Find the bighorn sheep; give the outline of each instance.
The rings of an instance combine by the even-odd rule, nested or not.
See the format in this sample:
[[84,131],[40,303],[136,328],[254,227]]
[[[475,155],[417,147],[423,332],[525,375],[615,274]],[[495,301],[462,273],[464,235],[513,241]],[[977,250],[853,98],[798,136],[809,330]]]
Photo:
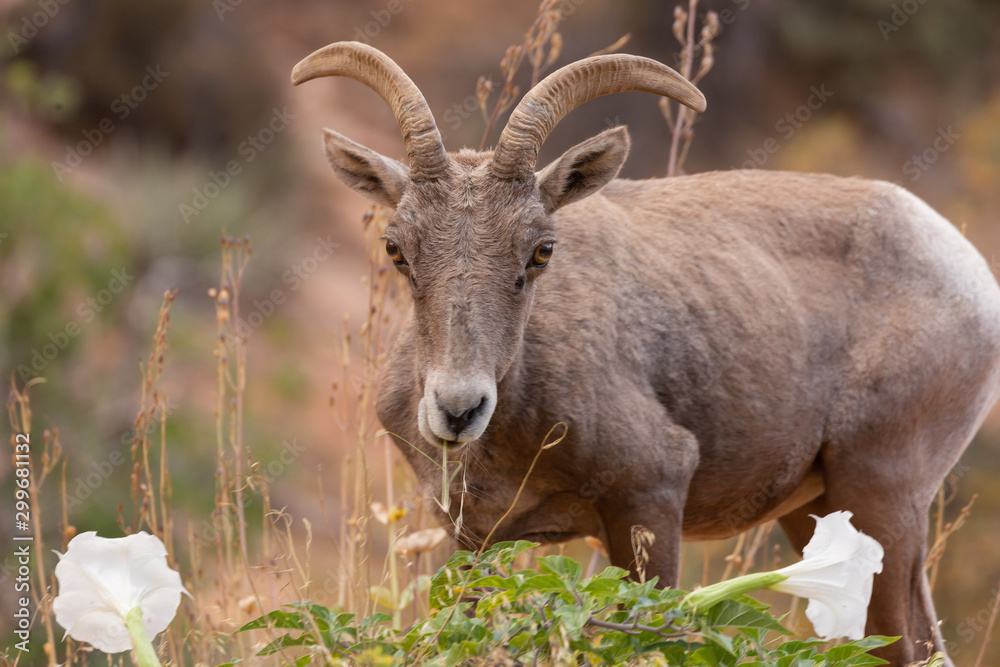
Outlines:
[[511,516],[499,526],[493,540],[523,538],[552,543],[587,534],[601,537],[614,564],[634,568],[630,529],[641,524],[656,534],[646,572],[675,585],[681,541],[725,538],[775,517],[799,550],[814,531],[810,515],[850,509],[857,526],[885,546],[885,571],[875,579],[867,632],[903,636],[882,654],[899,666],[943,645],[924,573],[929,503],[997,398],[1000,369],[1000,291],[985,261],[954,227],[914,195],[890,183],[812,174],[729,171],[641,181],[615,179],[630,147],[625,127],[602,131],[536,173],[538,149],[555,125],[572,109],[600,95],[636,90],[665,95],[701,112],[706,104],[700,92],[673,70],[652,60],[628,55],[597,56],[571,64],[547,76],[515,107],[494,151],[446,152],[430,109],[416,86],[386,54],[360,43],[335,43],[313,53],[293,68],[293,84],[324,76],[349,76],[377,91],[393,110],[405,140],[408,166],[325,129],[325,151],[336,174],[359,194],[395,210],[385,232],[385,250],[410,285],[414,312],[386,367],[377,413],[427,488],[440,483],[440,447],[451,447],[466,462],[464,488],[454,483],[452,513],[463,510],[462,540],[478,545],[509,506],[544,436],[557,421],[569,425],[565,441],[543,454]]

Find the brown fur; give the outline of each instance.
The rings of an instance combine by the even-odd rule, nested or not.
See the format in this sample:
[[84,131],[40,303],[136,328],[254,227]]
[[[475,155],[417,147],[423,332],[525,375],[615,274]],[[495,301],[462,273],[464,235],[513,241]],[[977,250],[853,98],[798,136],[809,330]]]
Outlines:
[[[1000,367],[1000,291],[986,263],[954,228],[919,199],[890,183],[804,174],[734,171],[647,181],[613,180],[628,150],[628,133],[617,127],[579,145],[532,179],[502,181],[489,171],[491,153],[450,153],[447,173],[437,181],[407,182],[405,167],[327,130],[327,153],[341,177],[368,197],[397,207],[385,235],[407,259],[401,270],[412,285],[414,312],[387,366],[377,411],[431,496],[440,491],[440,445],[451,446],[465,467],[452,487],[452,512],[445,525],[462,519],[458,539],[477,547],[508,508],[547,431],[559,421],[568,425],[566,440],[543,454],[511,516],[497,528],[493,541],[524,538],[548,543],[594,534],[606,543],[613,564],[634,568],[629,529],[642,524],[656,535],[647,570],[667,586],[677,583],[680,540],[725,538],[776,517],[799,550],[813,533],[812,515],[850,509],[855,525],[885,547],[885,571],[876,577],[867,632],[903,637],[881,654],[901,666],[926,654],[925,641],[943,649],[923,570],[929,507],[937,489],[996,400]],[[537,245],[558,241],[547,268],[526,268]],[[449,430],[444,419],[465,412],[469,426]]]

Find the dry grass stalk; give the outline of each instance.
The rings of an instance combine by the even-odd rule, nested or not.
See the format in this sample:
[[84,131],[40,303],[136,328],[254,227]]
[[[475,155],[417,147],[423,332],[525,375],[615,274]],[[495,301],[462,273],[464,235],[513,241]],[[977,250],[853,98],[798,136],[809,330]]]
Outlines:
[[[714,50],[713,41],[719,32],[719,24],[718,15],[713,11],[707,12],[700,34],[696,41],[695,33],[696,15],[698,0],[690,0],[687,12],[680,6],[675,7],[673,33],[681,47],[679,68],[682,75],[694,84],[698,83],[711,69],[714,64]],[[672,137],[668,165],[667,176],[675,176],[681,172],[694,136],[693,127],[695,119],[695,112],[666,98],[661,98],[660,108],[671,131]],[[695,62],[700,58],[697,72],[693,74]],[[673,104],[677,104],[677,112],[673,112]]]
[[756,527],[751,533],[752,536],[749,547],[741,560],[740,576],[748,574],[754,566],[758,552],[767,550],[762,548],[766,543],[777,522],[772,520],[764,523]]
[[630,40],[633,34],[629,33],[626,33],[612,44],[604,48],[590,54],[588,57],[600,56],[615,53],[625,46]]
[[478,81],[476,93],[482,115],[485,121],[485,126],[480,145],[480,150],[485,150],[490,134],[500,115],[510,108],[520,96],[520,87],[513,83],[527,56],[532,68],[530,87],[535,87],[543,74],[557,59],[562,50],[563,40],[557,29],[563,18],[560,8],[560,0],[541,0],[535,19],[519,44],[515,44],[508,47],[500,63],[502,78],[499,96],[491,112],[487,111],[489,98],[496,85],[487,76],[481,76]]
[[[133,504],[133,522],[131,528],[124,526],[121,515],[118,521],[127,535],[146,528],[164,542],[171,565],[177,568],[178,560],[173,541],[173,523],[170,506],[172,487],[169,474],[166,437],[167,397],[159,387],[167,345],[167,335],[170,325],[170,309],[175,297],[176,289],[164,293],[153,338],[153,349],[144,364],[139,363],[142,379],[139,411],[133,425],[131,492]],[[169,626],[164,639],[172,660],[176,665],[183,653],[175,631]],[[160,448],[159,472],[155,475],[159,488],[154,483],[154,472],[150,460],[150,451],[158,420]]]
[[1000,610],[1000,584],[998,584],[998,592],[994,597],[990,617],[984,632],[983,640],[974,667],[983,667],[986,653],[987,645],[989,644],[996,619]]
[[139,363],[142,379],[139,411],[135,420],[131,450],[133,464],[131,478],[131,496],[133,504],[133,514],[131,526],[121,525],[127,535],[146,528],[153,534],[161,538],[167,546],[169,556],[173,558],[172,543],[165,533],[163,506],[157,512],[157,499],[149,453],[152,446],[152,433],[156,427],[157,415],[165,416],[166,399],[159,387],[159,381],[162,376],[164,357],[167,348],[166,339],[170,324],[170,308],[176,291],[168,291],[164,295],[158,315],[153,348],[145,364]]
[[646,579],[646,570],[649,560],[648,550],[655,543],[655,535],[645,527],[640,525],[636,525],[631,527],[631,543],[636,569],[641,583],[645,583]]
[[[367,448],[377,437],[379,426],[375,411],[375,398],[387,341],[392,340],[399,289],[395,271],[386,266],[385,253],[379,240],[389,220],[389,210],[373,206],[364,216],[362,222],[368,257],[368,272],[361,280],[368,289],[368,307],[356,337],[352,336],[349,317],[345,314],[340,339],[342,380],[332,384],[330,403],[333,416],[338,425],[356,441],[344,458],[341,473],[341,518],[337,543],[338,558],[336,593],[337,606],[364,614],[371,613],[373,605],[371,571],[371,534],[373,513],[372,480]],[[388,506],[384,510],[390,546],[386,556],[386,571],[381,578],[388,578],[394,600],[402,589],[398,568],[391,547],[402,511],[398,505],[392,473],[394,454],[387,442],[385,464]],[[394,623],[401,624],[399,613],[394,613]]]
[[[251,254],[249,240],[223,237],[220,242],[222,250],[222,267],[219,287],[209,290],[216,312],[217,337],[216,341],[217,393],[214,413],[216,424],[216,484],[213,523],[218,529],[214,531],[220,596],[216,603],[222,619],[236,618],[238,600],[244,597],[240,583],[248,569],[245,559],[245,519],[242,498],[244,484],[242,472],[243,458],[241,430],[234,422],[242,416],[241,399],[245,384],[246,340],[236,332],[239,315],[239,292],[243,274]],[[249,649],[243,636],[236,636],[243,655]],[[235,353],[235,359],[230,358],[231,351]]]
[[[296,554],[289,529],[281,530],[279,524],[290,519],[285,513],[272,511],[268,479],[243,440],[244,399],[247,383],[247,339],[239,330],[239,305],[243,275],[252,253],[249,239],[224,237],[221,241],[222,267],[219,287],[208,291],[215,304],[217,332],[215,354],[218,380],[215,413],[217,439],[215,506],[212,513],[213,538],[209,540],[189,529],[189,554],[191,559],[192,589],[198,609],[187,613],[190,628],[186,637],[187,648],[199,663],[212,663],[216,657],[251,656],[256,651],[253,647],[261,634],[274,638],[274,630],[234,634],[234,630],[247,620],[277,607],[281,590],[292,590],[300,603],[308,586],[309,569]],[[248,539],[245,508],[250,495],[261,498],[262,505],[260,541],[251,545]],[[200,546],[207,541],[215,545],[215,562],[205,562]],[[259,591],[257,571],[263,574],[268,588],[266,599]],[[312,535],[308,530],[307,554]],[[288,663],[289,657],[282,652],[282,658]],[[275,556],[275,544],[280,546]]]
[[944,518],[945,509],[953,497],[946,497],[945,484],[941,485],[936,506],[935,537],[931,547],[925,560],[925,569],[928,574],[930,589],[934,589],[941,559],[944,554],[948,540],[953,534],[963,526],[971,515],[971,509],[977,498],[975,493],[967,505],[961,509],[958,517],[953,521],[945,523]]

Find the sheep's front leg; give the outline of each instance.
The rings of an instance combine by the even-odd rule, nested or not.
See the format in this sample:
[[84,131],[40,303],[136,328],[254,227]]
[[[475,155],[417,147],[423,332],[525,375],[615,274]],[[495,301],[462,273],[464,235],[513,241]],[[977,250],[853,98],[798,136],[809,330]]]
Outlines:
[[697,441],[691,433],[671,422],[660,404],[643,396],[630,402],[629,419],[620,419],[615,441],[629,447],[617,453],[620,462],[613,486],[601,500],[600,509],[610,559],[613,565],[628,569],[636,579],[658,576],[660,586],[674,586],[678,583],[684,507],[690,482],[698,463]]
[[617,504],[603,515],[609,556],[612,565],[630,570],[632,579],[645,581],[655,576],[659,578],[658,585],[662,587],[675,587],[678,583],[680,559],[682,515],[683,505],[679,508],[632,506],[627,507]]

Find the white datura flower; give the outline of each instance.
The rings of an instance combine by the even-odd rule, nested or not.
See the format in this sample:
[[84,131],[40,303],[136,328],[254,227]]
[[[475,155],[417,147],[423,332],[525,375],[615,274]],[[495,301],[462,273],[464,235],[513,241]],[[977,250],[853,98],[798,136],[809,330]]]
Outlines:
[[863,638],[875,574],[882,572],[884,549],[875,539],[858,531],[850,522],[852,512],[838,511],[821,518],[813,516],[817,522],[814,535],[803,551],[803,560],[776,571],[750,574],[701,588],[688,596],[688,603],[698,609],[705,610],[724,599],[762,588],[768,588],[809,599],[806,614],[819,637],[825,640],[843,637],[854,640]]
[[825,640],[843,636],[854,641],[863,638],[869,602],[871,598],[874,575],[882,571],[884,550],[875,539],[858,531],[851,523],[852,512],[839,511],[820,518],[816,516],[817,524],[813,537],[803,551],[803,560],[777,571],[787,578],[770,588],[809,599],[806,614],[818,635]]
[[105,653],[116,653],[135,648],[140,652],[139,639],[144,639],[146,643],[167,627],[176,614],[182,593],[190,595],[183,587],[179,573],[169,568],[166,548],[158,537],[141,532],[121,538],[103,538],[92,531],[74,536],[65,554],[58,554],[60,559],[55,569],[55,575],[59,582],[59,594],[52,603],[56,620],[75,640],[86,642]]

